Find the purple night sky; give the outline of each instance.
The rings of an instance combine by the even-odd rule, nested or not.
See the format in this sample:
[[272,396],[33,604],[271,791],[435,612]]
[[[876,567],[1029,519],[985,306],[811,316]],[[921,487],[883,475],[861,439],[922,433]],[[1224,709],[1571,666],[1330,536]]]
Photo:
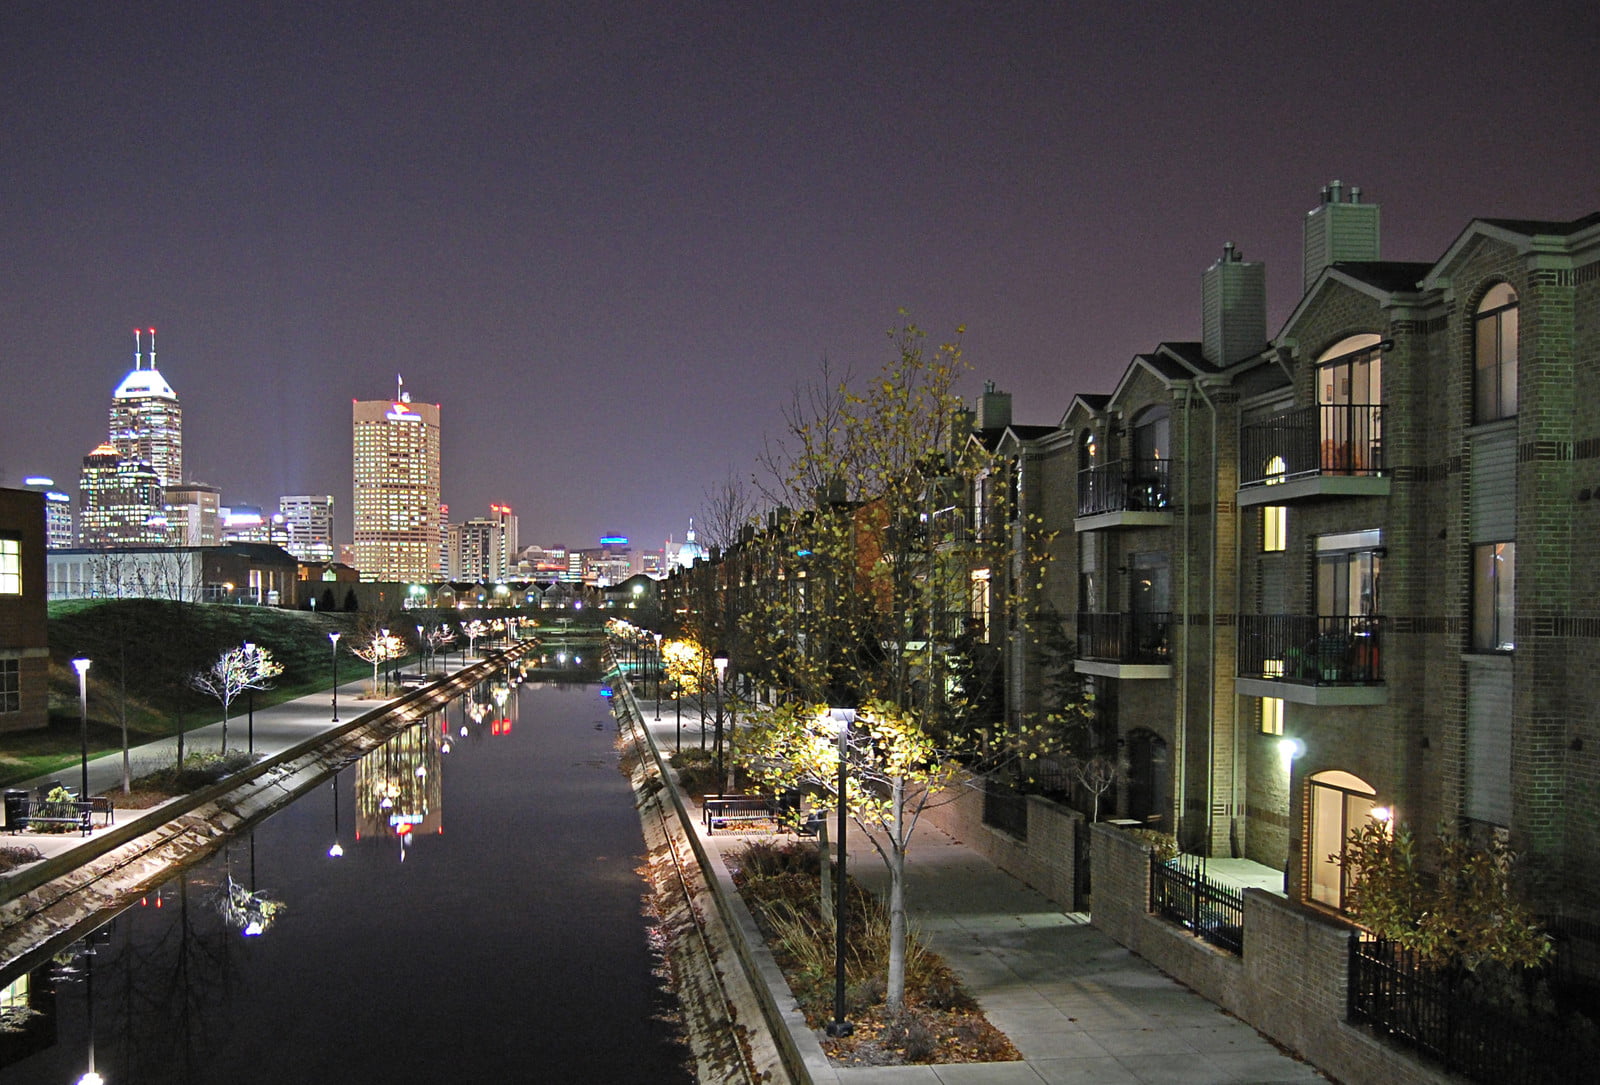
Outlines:
[[730,471],[747,476],[790,391],[825,357],[866,374],[882,363],[900,306],[938,337],[964,322],[972,394],[989,378],[1015,395],[1017,422],[1056,423],[1075,392],[1109,392],[1132,356],[1165,339],[1198,339],[1200,274],[1234,240],[1247,259],[1267,261],[1272,330],[1298,299],[1301,218],[1336,177],[1382,205],[1385,258],[1433,260],[1474,216],[1570,219],[1600,208],[1600,12],[1585,2],[976,4],[92,3],[6,0],[0,19],[0,486],[40,472],[74,493],[82,456],[105,437],[109,395],[132,361],[134,326],[159,328],[159,364],[184,404],[186,474],[222,487],[225,503],[272,505],[281,493],[332,492],[349,539],[350,399],[390,396],[398,372],[417,399],[443,404],[444,498],[458,520],[505,500],[520,514],[523,542],[588,546],[608,531],[657,547]]

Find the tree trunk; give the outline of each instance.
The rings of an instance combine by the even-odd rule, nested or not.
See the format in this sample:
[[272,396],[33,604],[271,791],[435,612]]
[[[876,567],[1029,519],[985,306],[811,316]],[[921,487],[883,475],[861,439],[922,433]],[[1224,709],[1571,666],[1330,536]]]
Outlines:
[[831,928],[834,921],[834,897],[832,887],[831,857],[828,846],[827,817],[823,816],[817,823],[817,838],[819,857],[820,899],[820,913],[825,923]]
[[888,844],[890,887],[888,907],[890,920],[890,944],[886,998],[887,1009],[892,1013],[899,1013],[904,1007],[907,929],[904,890],[904,878],[907,843],[903,823],[905,799],[904,780],[898,776],[893,779],[892,792],[893,827]]

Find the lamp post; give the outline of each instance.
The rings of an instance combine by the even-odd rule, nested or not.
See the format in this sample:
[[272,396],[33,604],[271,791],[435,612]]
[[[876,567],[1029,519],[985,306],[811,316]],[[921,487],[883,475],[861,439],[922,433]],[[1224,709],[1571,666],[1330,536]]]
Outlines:
[[420,624],[415,626],[417,633],[417,642],[419,653],[419,671],[426,675],[428,668],[427,659],[426,642],[424,635],[424,627]]
[[838,735],[837,827],[838,849],[835,913],[835,1019],[826,1025],[826,1034],[831,1037],[843,1037],[853,1034],[853,1025],[845,1020],[845,962],[847,923],[847,850],[846,846],[847,814],[847,765],[849,732],[857,713],[852,709],[834,708],[829,711]]
[[333,792],[334,814],[334,842],[327,853],[330,858],[338,858],[343,856],[344,850],[339,839],[340,832],[339,827],[339,803],[338,774],[336,773],[331,782]]
[[662,673],[661,648],[662,634],[657,632],[653,634],[655,655],[654,666],[655,671],[656,717],[658,722],[661,714],[661,687]]
[[382,628],[381,632],[382,636],[382,653],[380,657],[383,666],[384,684],[384,694],[387,695],[389,691],[389,676],[390,672],[388,665],[389,639],[390,632],[388,628]]
[[77,1085],[103,1085],[103,1078],[95,1071],[94,996],[93,978],[95,950],[93,942],[94,935],[90,935],[85,941],[85,974],[86,1008],[88,1039],[88,1063],[87,1072],[78,1080]]
[[86,677],[93,661],[86,658],[76,658],[71,663],[77,674],[80,698],[81,764],[81,785],[79,802],[88,802],[88,787],[87,756],[88,750],[86,700]]
[[342,633],[332,630],[328,635],[332,646],[332,652],[331,656],[333,685],[332,686],[332,723],[340,723],[338,712],[337,695],[338,678],[337,673],[337,643]]
[[[253,756],[253,698],[254,686],[250,684],[247,688],[247,752]],[[256,647],[253,643],[248,641],[243,644],[245,656],[243,661],[245,681],[252,681],[252,672]]]
[[724,676],[730,660],[726,651],[720,649],[712,656],[716,677],[716,705],[714,751],[714,758],[719,786],[722,782],[724,777],[723,746],[723,714],[722,691]]

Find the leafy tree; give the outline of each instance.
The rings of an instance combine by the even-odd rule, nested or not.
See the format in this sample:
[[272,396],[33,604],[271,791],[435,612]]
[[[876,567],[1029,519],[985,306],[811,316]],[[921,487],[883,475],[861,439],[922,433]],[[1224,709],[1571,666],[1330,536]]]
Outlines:
[[922,812],[952,782],[956,769],[910,713],[886,701],[872,701],[858,712],[844,742],[845,789],[842,797],[839,792],[840,742],[827,706],[790,704],[758,711],[744,746],[746,767],[753,777],[780,792],[799,789],[826,796],[836,805],[840,800],[884,863],[889,875],[890,949],[886,990],[887,1009],[896,1013],[904,1006],[907,922],[904,879],[907,851]]
[[1438,967],[1459,966],[1472,973],[1488,962],[1510,966],[1532,966],[1550,955],[1551,939],[1538,928],[1526,906],[1513,894],[1511,874],[1515,856],[1499,841],[1480,848],[1464,837],[1439,829],[1428,856],[1408,827],[1375,820],[1352,832],[1343,854],[1330,857],[1345,868],[1349,883],[1347,906],[1352,916],[1381,937],[1417,953],[1423,961]]
[[250,644],[224,650],[208,668],[191,674],[189,681],[193,688],[218,700],[223,710],[221,749],[225,753],[227,749],[227,731],[231,706],[239,695],[249,690],[271,689],[271,679],[281,674],[284,669],[268,649],[258,645]]

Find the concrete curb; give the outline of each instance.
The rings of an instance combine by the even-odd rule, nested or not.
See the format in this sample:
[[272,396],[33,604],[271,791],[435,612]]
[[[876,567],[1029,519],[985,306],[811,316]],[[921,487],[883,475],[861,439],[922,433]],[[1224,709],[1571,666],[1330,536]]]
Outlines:
[[622,692],[623,708],[641,732],[662,776],[663,792],[670,796],[671,807],[700,867],[719,914],[731,935],[731,947],[760,1005],[764,1025],[776,1046],[795,1085],[836,1085],[840,1079],[803,1016],[794,997],[720,856],[709,853],[662,753],[641,712],[630,683],[619,673],[613,686]]

